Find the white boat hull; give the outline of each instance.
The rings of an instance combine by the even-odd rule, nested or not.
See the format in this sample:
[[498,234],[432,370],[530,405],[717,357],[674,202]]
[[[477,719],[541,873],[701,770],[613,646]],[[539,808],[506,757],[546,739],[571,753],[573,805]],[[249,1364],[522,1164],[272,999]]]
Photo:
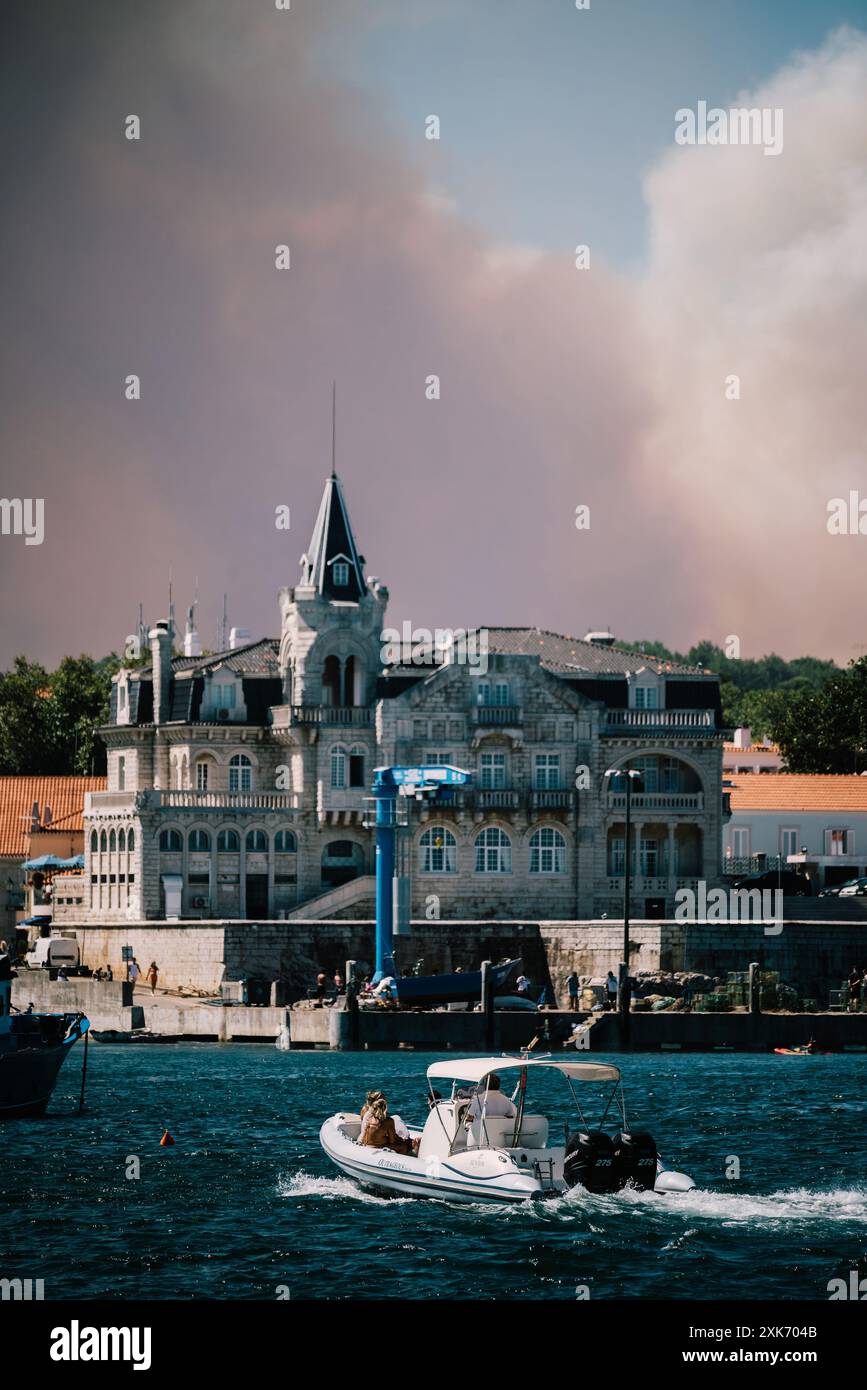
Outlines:
[[499,1150],[483,1149],[463,1151],[444,1159],[432,1158],[426,1160],[385,1150],[360,1146],[344,1132],[343,1125],[357,1117],[339,1114],[325,1121],[320,1130],[320,1142],[325,1153],[344,1174],[370,1189],[405,1195],[475,1203],[481,1201],[500,1203],[530,1200],[550,1195],[535,1175],[521,1171],[509,1155]]
[[[345,1131],[358,1128],[358,1116],[341,1112],[325,1121],[320,1130],[320,1142],[326,1155],[345,1175],[367,1188],[376,1191],[456,1202],[482,1202],[505,1203],[541,1199],[561,1195],[570,1189],[561,1178],[542,1177],[532,1169],[518,1163],[510,1151],[499,1148],[476,1148],[460,1150],[444,1158],[434,1157],[425,1159],[360,1145]],[[668,1169],[659,1161],[654,1191],[661,1193],[682,1193],[696,1186],[688,1175]],[[559,1154],[558,1172],[562,1172],[562,1151],[540,1150],[540,1160],[554,1153]]]

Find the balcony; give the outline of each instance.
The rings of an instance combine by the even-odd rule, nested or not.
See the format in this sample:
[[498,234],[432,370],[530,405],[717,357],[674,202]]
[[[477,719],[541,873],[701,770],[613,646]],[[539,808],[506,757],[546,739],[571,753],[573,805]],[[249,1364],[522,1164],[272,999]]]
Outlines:
[[473,712],[473,721],[477,727],[517,727],[523,724],[523,712],[522,707],[515,705],[492,705],[477,705]]
[[293,706],[284,705],[272,707],[272,728],[287,728],[293,725],[369,726],[373,724],[373,711],[369,708],[361,706],[333,706],[315,705]]
[[552,790],[535,790],[530,793],[530,808],[534,811],[572,809],[575,794],[569,790]]
[[218,789],[203,791],[181,788],[176,789],[89,793],[86,797],[86,811],[91,812],[122,810],[132,813],[143,810],[169,808],[183,810],[214,809],[228,812],[243,811],[292,811],[300,809],[301,799],[299,792],[271,790],[232,792]]
[[520,792],[509,789],[478,789],[475,794],[475,801],[477,810],[516,810],[520,802]]
[[[704,810],[704,793],[665,792],[657,793],[632,793],[631,800],[631,813],[655,811],[671,814],[701,814]],[[607,799],[607,808],[609,812],[625,812],[626,804],[626,793],[610,792]]]
[[642,736],[669,737],[712,737],[721,736],[723,731],[717,728],[714,711],[709,709],[617,709],[607,711],[602,730],[603,736],[613,737],[637,734]]

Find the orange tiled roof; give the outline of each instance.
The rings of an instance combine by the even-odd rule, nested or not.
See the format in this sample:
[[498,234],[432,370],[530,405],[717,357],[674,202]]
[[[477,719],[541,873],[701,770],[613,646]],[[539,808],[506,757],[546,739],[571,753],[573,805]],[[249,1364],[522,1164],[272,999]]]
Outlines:
[[798,774],[779,773],[772,775],[751,773],[732,775],[726,778],[731,795],[732,812],[767,811],[842,812],[867,812],[867,776],[848,775]]
[[105,790],[106,777],[68,776],[26,776],[0,775],[0,857],[24,857],[34,803],[38,803],[41,824],[44,819],[45,807],[51,808],[51,823],[48,829],[79,830],[83,828],[84,797],[87,792]]

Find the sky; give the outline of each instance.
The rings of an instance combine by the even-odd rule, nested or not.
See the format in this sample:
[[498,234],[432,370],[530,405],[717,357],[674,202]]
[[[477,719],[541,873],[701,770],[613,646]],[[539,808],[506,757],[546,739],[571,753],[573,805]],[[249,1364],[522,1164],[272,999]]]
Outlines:
[[[734,0],[722,7],[688,0],[524,0],[293,0],[287,12],[267,0],[81,0],[7,0],[0,12],[0,133],[6,185],[0,244],[5,279],[0,347],[0,494],[44,501],[44,542],[0,534],[0,668],[20,653],[52,663],[65,653],[119,651],[143,607],[148,624],[165,615],[170,575],[179,615],[198,591],[200,636],[213,647],[226,592],[230,623],[276,636],[278,587],[295,584],[330,464],[332,379],[337,379],[337,463],[366,569],[389,585],[391,626],[536,625],[575,635],[606,626],[622,638],[657,638],[676,648],[737,637],[741,656],[817,654],[846,661],[867,650],[862,610],[867,536],[857,532],[867,421],[867,0]],[[702,103],[782,112],[783,149],[675,142],[676,111]],[[855,534],[829,534],[828,504],[856,493]],[[124,138],[128,114],[140,116],[141,139]],[[140,377],[141,399],[125,399],[127,375]],[[289,506],[291,529],[276,529],[275,508]],[[290,246],[290,268],[276,269],[276,246]],[[589,246],[589,266],[576,268],[576,245]],[[439,377],[440,399],[426,398],[429,376]],[[425,138],[430,116],[439,118],[439,140]]]

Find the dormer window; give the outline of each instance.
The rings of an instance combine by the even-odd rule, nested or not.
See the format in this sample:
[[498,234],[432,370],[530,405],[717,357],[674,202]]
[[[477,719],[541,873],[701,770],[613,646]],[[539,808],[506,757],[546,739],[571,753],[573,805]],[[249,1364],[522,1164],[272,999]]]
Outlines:
[[344,587],[348,586],[350,573],[349,564],[343,560],[334,562],[333,569],[333,582],[336,587]]
[[658,688],[654,686],[637,686],[635,689],[635,709],[647,709],[654,710],[659,708],[658,695]]

